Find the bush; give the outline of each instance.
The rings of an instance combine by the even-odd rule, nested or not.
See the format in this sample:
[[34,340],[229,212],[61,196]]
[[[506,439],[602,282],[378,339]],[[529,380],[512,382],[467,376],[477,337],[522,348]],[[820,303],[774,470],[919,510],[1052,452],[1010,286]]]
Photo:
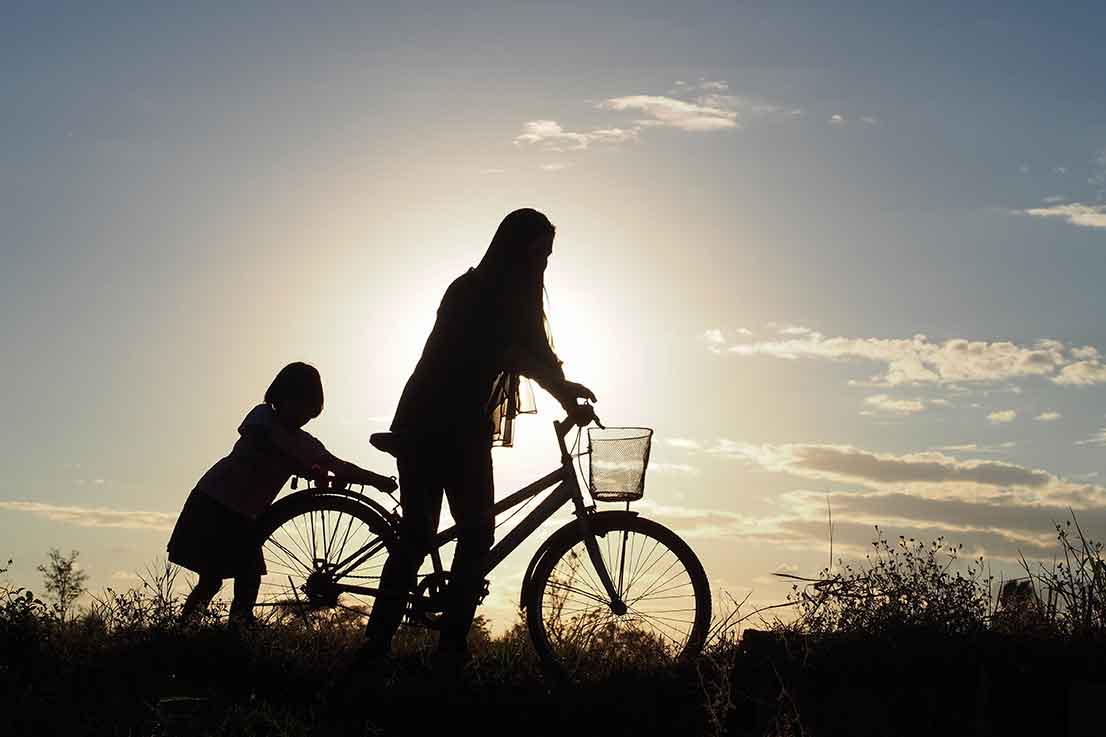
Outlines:
[[964,571],[953,569],[960,556],[961,546],[948,546],[942,536],[929,543],[901,537],[893,544],[887,541],[877,526],[873,552],[866,555],[864,563],[854,567],[839,561],[838,570],[824,569],[817,580],[797,578],[787,601],[796,607],[797,619],[786,626],[777,620],[776,625],[815,634],[831,633],[880,636],[904,629],[924,630],[940,634],[969,634],[985,629],[991,609],[991,577],[986,575],[982,557],[968,562]]

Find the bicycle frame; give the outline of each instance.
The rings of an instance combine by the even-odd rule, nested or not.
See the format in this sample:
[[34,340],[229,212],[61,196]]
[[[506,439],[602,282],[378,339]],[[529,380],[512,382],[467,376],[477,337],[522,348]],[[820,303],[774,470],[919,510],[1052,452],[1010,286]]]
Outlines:
[[[550,495],[531,511],[502,539],[490,549],[481,567],[481,575],[486,576],[527,538],[567,502],[573,501],[576,517],[582,531],[589,556],[610,599],[613,610],[621,614],[625,607],[619,596],[601,555],[589,522],[589,515],[595,509],[585,505],[570,453],[565,444],[565,437],[574,425],[567,419],[562,422],[553,422],[561,452],[561,467],[502,499],[493,506],[494,515],[498,515],[523,503],[548,489],[555,487]],[[344,570],[352,570],[377,552],[384,542],[377,542],[356,551],[334,566],[337,576]],[[435,573],[443,572],[440,554],[440,548],[458,538],[458,529],[455,525],[437,533],[435,546],[430,553]],[[339,584],[335,585],[339,592],[381,596],[379,588]]]

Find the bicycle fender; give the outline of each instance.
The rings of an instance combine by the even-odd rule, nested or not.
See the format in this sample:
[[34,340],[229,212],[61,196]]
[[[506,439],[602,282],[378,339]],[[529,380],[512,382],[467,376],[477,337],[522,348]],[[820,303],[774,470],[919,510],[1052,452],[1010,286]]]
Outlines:
[[[547,538],[537,550],[529,563],[525,573],[520,592],[520,609],[524,608],[533,573],[540,561],[552,546],[563,536],[579,533],[580,522],[577,518],[564,525]],[[600,519],[630,518],[639,516],[637,511],[617,510],[596,512],[588,517],[589,522]]]
[[398,517],[377,502],[359,493],[344,489],[329,489],[324,491],[312,491],[304,490],[287,495],[275,502],[258,520],[259,524],[263,519],[279,512],[285,507],[293,504],[306,497],[327,496],[343,496],[367,507],[377,514],[386,525],[394,530],[398,528]]

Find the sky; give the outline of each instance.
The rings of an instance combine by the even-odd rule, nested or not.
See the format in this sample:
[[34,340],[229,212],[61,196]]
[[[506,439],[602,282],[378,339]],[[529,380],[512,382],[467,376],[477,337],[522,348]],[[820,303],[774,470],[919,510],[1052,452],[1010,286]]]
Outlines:
[[[827,509],[833,513],[833,558],[862,556],[876,535],[945,539],[989,560],[996,575],[1018,575],[1017,559],[1052,560],[1056,524],[1074,514],[1092,537],[1106,535],[1106,296],[1106,94],[1100,85],[1102,5],[977,4],[609,3],[408,3],[391,9],[360,4],[154,7],[27,3],[6,10],[0,38],[0,340],[4,347],[0,441],[0,557],[14,559],[7,580],[36,588],[48,548],[77,549],[94,591],[128,586],[158,560],[183,501],[202,473],[232,447],[239,423],[283,364],[304,359],[322,372],[326,411],[307,426],[335,455],[392,475],[395,462],[367,445],[368,434],[385,429],[448,283],[478,260],[504,214],[525,205],[545,211],[558,230],[547,276],[552,334],[568,375],[594,389],[605,423],[656,429],[642,513],[674,528],[694,545],[718,593],[770,604],[787,594],[775,571],[814,575],[831,561]],[[539,395],[539,415],[520,420],[516,447],[494,452],[500,496],[556,466],[553,399]],[[536,538],[497,569],[485,611],[500,627],[515,622],[518,585]]]

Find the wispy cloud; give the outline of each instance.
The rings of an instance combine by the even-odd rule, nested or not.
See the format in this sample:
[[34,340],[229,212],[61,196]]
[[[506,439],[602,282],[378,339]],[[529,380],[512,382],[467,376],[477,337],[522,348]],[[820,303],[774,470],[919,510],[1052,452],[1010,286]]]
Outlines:
[[1041,491],[1063,484],[1060,479],[1040,469],[1032,469],[996,460],[961,460],[933,451],[901,455],[873,452],[846,445],[824,444],[752,444],[722,439],[710,451],[766,469],[807,478],[860,484],[877,488],[907,484],[920,484],[936,487],[952,484],[992,487],[996,490],[1011,487]]
[[1076,446],[1085,446],[1102,447],[1106,446],[1106,428],[1103,428],[1092,435],[1091,437],[1081,441],[1076,442]]
[[596,129],[585,132],[566,131],[560,124],[553,120],[533,120],[524,123],[523,132],[514,139],[515,145],[535,145],[549,150],[561,152],[585,149],[594,144],[617,144],[637,141],[640,128],[629,129],[615,128]]
[[1048,207],[1036,208],[1030,208],[1019,211],[1027,215],[1043,218],[1059,218],[1073,225],[1090,228],[1106,228],[1106,204],[1085,204],[1077,202],[1063,204],[1054,204]]
[[1016,410],[1003,410],[1001,411],[994,411],[988,414],[987,417],[988,421],[993,424],[1004,424],[1013,422],[1016,418]]
[[695,467],[688,464],[659,462],[651,462],[648,467],[649,471],[663,473],[676,473],[697,474],[698,470]]
[[742,341],[729,344],[725,351],[740,356],[766,356],[783,359],[817,358],[835,360],[864,360],[885,364],[885,371],[868,379],[874,385],[891,386],[917,384],[936,384],[950,386],[962,383],[991,383],[1033,376],[1047,378],[1058,384],[1089,384],[1106,382],[1106,364],[1101,363],[1098,350],[1091,346],[1069,346],[1059,341],[1045,339],[1032,344],[1019,344],[1008,341],[982,341],[957,338],[935,343],[921,334],[905,339],[827,337],[817,332],[809,332],[801,335],[766,341]]
[[665,444],[673,447],[690,450],[696,450],[701,448],[700,443],[692,439],[677,437],[673,437],[664,439]]
[[0,509],[29,513],[55,521],[68,523],[83,527],[166,530],[172,529],[177,515],[158,512],[114,509],[105,507],[85,507],[73,505],[55,505],[37,502],[20,500],[0,500]]
[[864,405],[870,409],[861,414],[886,413],[884,414],[905,415],[915,414],[925,410],[925,405],[922,400],[914,399],[899,399],[893,398],[886,394],[879,394],[865,398]]
[[560,171],[566,169],[569,165],[565,163],[557,162],[553,162],[540,165],[539,168],[544,171]]
[[1034,417],[1034,420],[1040,422],[1054,422],[1058,420],[1062,417],[1061,413],[1054,411],[1045,411]]
[[709,132],[735,128],[739,125],[737,112],[733,108],[736,99],[730,96],[714,95],[705,96],[698,101],[692,102],[665,96],[651,95],[631,95],[606,100],[600,104],[602,108],[615,111],[638,111],[650,117],[645,121],[638,121],[638,125],[657,125],[675,128],[689,132]]
[[634,94],[611,97],[592,103],[596,109],[609,113],[630,113],[636,116],[631,122],[616,126],[576,130],[567,128],[554,119],[535,119],[524,123],[522,131],[514,139],[515,145],[560,152],[585,150],[597,144],[614,145],[638,141],[644,129],[669,128],[691,133],[710,133],[740,128],[744,120],[772,116],[796,117],[802,110],[760,98],[728,94],[730,84],[723,80],[700,80],[697,84],[677,81],[674,88],[666,94]]
[[932,448],[932,450],[947,453],[1004,454],[1016,445],[1013,441],[1007,441],[996,445],[982,445],[975,443],[969,443],[946,445]]
[[721,353],[722,347],[725,343],[725,339],[721,330],[715,328],[705,330],[701,337],[707,344],[708,350],[717,354]]

